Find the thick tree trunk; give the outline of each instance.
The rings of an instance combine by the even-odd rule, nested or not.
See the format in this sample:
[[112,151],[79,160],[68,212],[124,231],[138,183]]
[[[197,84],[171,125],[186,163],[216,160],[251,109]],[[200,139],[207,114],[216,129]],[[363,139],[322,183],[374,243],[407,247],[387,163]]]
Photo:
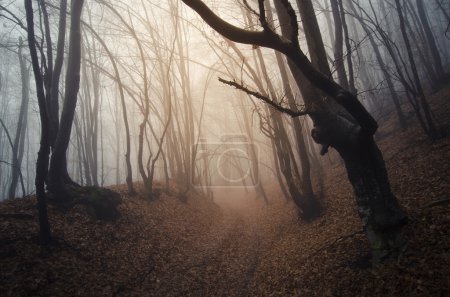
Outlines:
[[64,195],[67,194],[65,190],[65,179],[67,171],[66,164],[66,152],[69,144],[72,126],[76,107],[80,81],[81,51],[81,33],[80,22],[83,4],[84,0],[73,0],[71,7],[71,22],[69,48],[69,54],[66,78],[65,97],[59,128],[50,164],[49,179],[48,185],[50,191],[54,194],[56,199],[65,199]]
[[405,239],[399,231],[402,225],[405,224],[407,219],[391,190],[387,173],[382,155],[372,137],[365,139],[360,139],[356,143],[343,146],[336,147],[340,154],[344,160],[348,176],[354,190],[358,207],[358,213],[362,220],[364,229],[369,240],[372,251],[373,259],[375,263],[384,258],[390,256],[394,256],[405,243]]

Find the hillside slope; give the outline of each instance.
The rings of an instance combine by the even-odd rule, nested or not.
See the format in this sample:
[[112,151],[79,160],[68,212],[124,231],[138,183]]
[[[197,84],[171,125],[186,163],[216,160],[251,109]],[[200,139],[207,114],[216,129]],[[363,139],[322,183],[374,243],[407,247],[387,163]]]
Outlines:
[[[176,189],[164,194],[156,202],[149,202],[137,197],[127,197],[122,186],[115,187],[125,200],[119,208],[123,216],[116,222],[94,221],[81,205],[64,214],[50,206],[51,225],[58,242],[47,251],[41,250],[36,242],[37,218],[34,197],[0,203],[0,296],[340,296],[450,296],[450,220],[449,203],[429,207],[432,202],[450,198],[450,136],[432,144],[428,141],[413,119],[407,132],[394,131],[395,119],[390,118],[381,125],[379,143],[385,157],[393,189],[411,219],[406,231],[409,239],[408,248],[397,261],[391,261],[378,268],[372,268],[367,265],[368,248],[357,216],[354,197],[341,164],[332,165],[326,170],[325,191],[326,213],[311,224],[300,222],[294,205],[277,198],[280,194],[273,189],[271,205],[267,208],[258,200],[252,198],[244,201],[240,209],[222,209],[205,198],[192,195],[186,204],[176,199]],[[436,116],[444,124],[450,124],[450,86],[432,97]]]

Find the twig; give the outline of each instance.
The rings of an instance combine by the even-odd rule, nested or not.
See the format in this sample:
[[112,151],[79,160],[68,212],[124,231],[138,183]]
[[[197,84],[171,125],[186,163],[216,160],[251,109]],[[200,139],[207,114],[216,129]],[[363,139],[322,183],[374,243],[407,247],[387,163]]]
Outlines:
[[290,115],[291,117],[295,117],[302,116],[310,114],[310,111],[306,110],[307,109],[304,110],[296,111],[282,106],[277,103],[266,96],[263,95],[257,92],[251,90],[246,87],[239,84],[234,81],[230,81],[223,79],[219,77],[219,81],[225,84],[235,87],[235,88],[243,91],[250,95],[251,95],[259,99],[268,104],[277,110],[283,113]]
[[247,0],[243,0],[243,2],[245,6],[250,12],[259,17],[259,13],[255,10],[248,4]]
[[2,14],[2,16],[18,25],[19,26],[24,30],[26,31],[27,29],[26,27],[20,19],[12,12],[5,7],[6,6],[0,5],[0,11],[4,11],[10,15],[10,17],[6,16],[7,15]]
[[441,206],[448,205],[450,204],[450,199],[439,199],[441,200],[434,201],[427,204],[422,208],[429,208],[437,206]]
[[345,235],[337,238],[330,243],[323,246],[307,257],[312,257],[323,251],[327,249],[338,242],[352,237],[356,235],[364,233],[364,231],[363,230],[359,230],[350,234]]

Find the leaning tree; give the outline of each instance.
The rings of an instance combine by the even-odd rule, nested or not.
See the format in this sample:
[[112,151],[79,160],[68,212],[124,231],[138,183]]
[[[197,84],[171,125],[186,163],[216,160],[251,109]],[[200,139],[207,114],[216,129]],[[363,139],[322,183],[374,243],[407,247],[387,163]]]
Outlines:
[[309,60],[300,47],[298,39],[298,29],[296,13],[288,0],[280,0],[289,18],[289,23],[292,29],[290,35],[280,36],[267,20],[264,0],[258,0],[259,20],[262,30],[252,31],[237,27],[225,21],[216,14],[202,0],[181,0],[187,5],[197,12],[208,25],[220,34],[235,42],[274,49],[284,54],[290,62],[298,68],[303,76],[326,96],[318,96],[305,102],[305,109],[298,112],[290,110],[259,94],[233,81],[227,81],[230,85],[251,93],[280,111],[294,116],[309,115],[314,123],[314,127],[311,132],[313,139],[322,146],[322,154],[326,153],[331,146],[338,151],[345,164],[349,180],[353,187],[356,197],[359,213],[372,250],[374,264],[389,256],[395,256],[403,247],[405,242],[401,228],[407,219],[391,189],[383,157],[373,137],[378,127],[377,123],[354,94],[345,89],[331,78],[318,70]]

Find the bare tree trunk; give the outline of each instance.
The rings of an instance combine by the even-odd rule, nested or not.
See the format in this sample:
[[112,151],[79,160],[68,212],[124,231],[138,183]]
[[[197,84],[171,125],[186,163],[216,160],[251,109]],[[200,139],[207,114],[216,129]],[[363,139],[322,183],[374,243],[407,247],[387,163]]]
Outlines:
[[66,30],[66,22],[67,0],[61,0],[60,8],[59,25],[58,37],[57,44],[55,64],[53,70],[52,81],[50,89],[50,97],[51,99],[49,112],[50,112],[51,137],[51,141],[52,147],[56,140],[56,136],[58,132],[59,126],[59,83],[63,65],[64,55],[65,36]]
[[89,106],[91,101],[91,93],[86,59],[82,59],[82,65],[83,81],[81,85],[82,87],[82,91],[80,95],[81,99],[80,108],[80,121],[76,114],[75,119],[75,123],[79,122],[80,134],[81,139],[80,142],[82,144],[83,152],[83,158],[84,170],[86,185],[91,186],[93,185],[93,180],[91,167],[92,163],[92,154],[91,137],[88,136],[91,134],[90,130],[91,114]]
[[[428,137],[430,137],[430,131],[428,127],[427,121],[422,114],[423,109],[421,108],[420,96],[414,85],[414,83],[409,76],[409,74],[406,70],[406,64],[404,61],[400,51],[387,32],[382,29],[380,24],[377,19],[371,21],[374,25],[385,47],[391,58],[396,70],[398,77],[406,92],[406,96],[413,108],[421,127]],[[360,22],[366,32],[371,32],[365,23],[364,19],[356,14],[356,10],[353,8],[355,12],[355,16]],[[381,11],[385,14],[384,1],[380,2]],[[364,12],[364,17],[370,18],[370,16],[359,6],[360,11]]]
[[37,56],[36,43],[34,31],[34,26],[32,0],[25,0],[25,5],[27,25],[27,29],[28,41],[33,70],[35,78],[41,124],[41,133],[40,146],[36,166],[36,177],[35,181],[36,189],[36,193],[38,204],[40,238],[42,245],[48,245],[51,240],[51,234],[47,210],[47,204],[45,190],[45,182],[47,177],[50,148],[49,137],[48,132],[49,128],[48,117],[46,107],[42,75],[40,71],[39,61]]
[[407,13],[411,16],[412,21],[410,25],[406,19],[406,27],[409,28],[409,33],[415,45],[418,52],[419,57],[431,84],[434,88],[438,89],[440,84],[438,81],[438,76],[434,67],[430,46],[427,45],[427,39],[425,31],[419,16],[416,11],[416,7],[410,2],[405,3]]
[[[309,159],[303,133],[303,128],[299,119],[300,118],[296,117],[292,119],[294,126],[294,132],[296,139],[299,155],[300,163],[302,170],[302,188],[304,192],[304,197],[311,197],[312,200],[318,200],[314,193],[311,178],[311,172],[310,159]],[[285,65],[280,53],[276,52],[276,56],[278,65],[282,79],[284,87],[284,91],[286,96],[288,100],[289,105],[292,110],[298,110],[295,101],[289,82]],[[316,206],[320,213],[320,206],[318,202],[315,202]]]
[[[396,113],[399,123],[400,128],[403,130],[407,126],[405,117],[400,105],[400,100],[396,91],[395,92],[394,84],[392,80],[387,67],[382,57],[377,44],[376,44],[371,32],[365,23],[359,18],[357,18],[361,26],[368,37],[370,43],[382,72],[385,78],[395,107]],[[350,0],[348,2],[351,8],[354,13],[356,19],[356,10],[352,4]]]
[[355,87],[355,82],[353,66],[352,55],[352,51],[351,47],[350,40],[345,14],[343,3],[343,0],[338,0],[338,3],[339,7],[342,26],[345,44],[347,53],[346,54],[348,69],[348,73],[349,91],[356,95],[357,91]]
[[[287,187],[292,198],[301,211],[303,217],[307,220],[311,220],[317,217],[321,211],[321,207],[312,189],[309,166],[309,160],[302,159],[307,157],[307,155],[300,156],[302,168],[306,173],[306,180],[300,178],[298,171],[297,165],[293,156],[292,149],[282,119],[277,117],[277,114],[270,110],[269,117],[273,123],[274,129],[273,137],[276,150],[276,156],[279,160],[280,169],[286,181]],[[237,53],[251,74],[251,76],[261,92],[266,93],[262,82],[254,69],[248,64],[243,55],[239,50],[232,42],[228,42],[229,46]],[[275,90],[269,78],[263,58],[260,49],[256,49],[259,65],[262,75],[268,86],[270,95],[275,98]],[[298,188],[300,180],[305,187],[303,195]],[[307,153],[304,149],[300,154]],[[298,132],[301,133],[301,128]],[[294,168],[294,173],[291,172]]]
[[[321,32],[318,24],[313,5],[311,0],[297,0],[297,4],[299,8],[299,12],[302,20],[303,28],[306,36],[314,36],[314,38],[308,38],[306,40],[310,54],[311,62],[315,65],[317,65],[318,69],[325,75],[331,78],[331,74],[329,66],[326,57],[326,53],[324,44],[321,36]],[[334,38],[330,39],[334,45]],[[330,34],[334,37],[332,30]]]
[[338,0],[330,0],[331,4],[334,21],[335,29],[335,34],[334,54],[335,66],[337,73],[338,82],[344,89],[349,90],[349,84],[346,73],[344,64],[343,49],[343,36],[342,21],[338,3]]
[[[252,144],[250,147],[250,159],[253,166],[251,174],[252,181],[255,186],[255,189],[258,195],[262,197],[266,205],[269,204],[269,201],[263,186],[262,185],[260,179],[260,175],[259,166],[258,162],[259,162],[257,154],[255,148]],[[240,109],[242,114],[242,116],[244,123],[244,127],[245,131],[249,138],[249,143],[254,143],[254,138],[249,120],[249,116],[246,110],[243,105],[240,105]]]
[[430,108],[426,99],[422,86],[418,73],[414,59],[408,36],[407,36],[405,24],[405,20],[402,12],[402,8],[400,4],[399,0],[395,0],[397,12],[400,22],[400,27],[401,31],[405,44],[411,69],[413,76],[416,88],[417,94],[420,100],[421,105],[424,112],[425,117],[428,128],[429,137],[434,141],[441,137],[439,132],[435,125],[432,117]]
[[442,63],[441,57],[438,50],[434,36],[429,24],[428,19],[424,5],[422,0],[416,0],[417,8],[420,20],[422,24],[428,43],[427,43],[430,49],[434,64],[434,67],[439,79],[443,78],[445,72],[443,68]]
[[[86,101],[88,108],[89,129],[88,127],[87,132],[88,141],[91,147],[89,151],[90,160],[91,164],[90,164],[92,179],[94,186],[99,186],[98,175],[99,175],[98,170],[98,148],[99,120],[100,92],[100,82],[99,71],[94,67],[90,67],[90,80],[85,80],[86,83],[91,83],[92,85],[93,100]],[[94,63],[98,63],[97,50],[95,46],[95,42],[90,43],[88,38],[85,38],[85,53],[87,52],[90,61]],[[88,17],[91,21],[91,14],[89,9],[88,11]],[[91,104],[93,101],[93,105]]]
[[80,22],[83,4],[84,0],[73,0],[71,7],[71,23],[69,45],[69,54],[66,78],[65,97],[63,108],[61,116],[60,125],[50,163],[49,180],[49,190],[54,194],[56,199],[61,200],[65,198],[64,194],[66,194],[64,175],[66,171],[64,167],[66,163],[66,152],[69,144],[71,132],[77,101],[77,97],[79,89],[80,77],[81,51],[81,33]]
[[24,150],[25,139],[27,126],[28,113],[29,91],[30,82],[29,75],[29,69],[26,64],[25,56],[22,55],[22,41],[19,46],[19,50],[18,54],[21,74],[22,90],[22,99],[14,142],[13,151],[11,182],[8,193],[8,197],[11,199],[15,197],[17,184],[20,176],[22,185],[23,195],[25,197],[25,189],[23,184],[23,180],[21,174],[21,169]]
[[[272,109],[268,110],[273,124],[274,133],[273,134],[277,148],[277,153],[280,163],[280,167],[285,179],[292,198],[302,212],[302,217],[306,220],[312,220],[320,215],[321,207],[313,191],[311,181],[310,175],[309,160],[306,154],[306,148],[304,144],[304,141],[299,143],[300,160],[303,171],[304,170],[302,179],[295,182],[300,178],[294,156],[293,158],[291,145],[280,114]],[[259,60],[260,67],[269,89],[272,98],[276,98],[274,87],[269,79],[265,64],[260,49],[256,49]],[[303,193],[299,192],[299,182],[303,185],[302,189]],[[293,167],[298,178],[295,177],[291,170]],[[300,130],[297,132],[301,133],[301,126],[295,128]]]
[[[297,17],[290,3],[286,0],[281,0],[284,8],[289,16],[290,34],[280,38],[268,25],[263,5],[259,5],[260,9],[260,18],[263,31],[250,31],[236,27],[224,21],[214,13],[201,0],[181,0],[193,9],[215,30],[229,39],[238,42],[271,48],[282,52],[291,60],[291,64],[299,69],[311,83],[329,96],[328,100],[321,101],[319,97],[313,98],[305,98],[315,109],[310,113],[315,125],[312,133],[314,140],[322,145],[322,153],[325,153],[330,146],[336,149],[342,157],[345,163],[349,179],[354,189],[358,206],[358,210],[372,250],[374,264],[378,264],[385,257],[398,255],[405,244],[401,227],[405,223],[406,217],[391,191],[382,155],[373,139],[373,135],[377,129],[377,123],[353,94],[318,71],[301,50],[298,41]],[[339,114],[337,111],[338,106],[349,114]],[[292,68],[293,75],[296,70]]]
[[76,115],[74,121],[76,135],[76,139],[78,158],[78,173],[80,184],[80,185],[84,185],[83,166],[84,162],[83,161],[85,158],[84,148],[82,144],[82,137],[81,133],[82,133],[80,126],[79,128],[78,118]]
[[[313,190],[311,175],[310,160],[307,154],[307,150],[303,134],[303,128],[301,124],[300,119],[297,117],[292,119],[294,124],[294,131],[296,138],[297,145],[299,153],[299,157],[302,170],[302,186],[305,197],[309,197],[315,203],[311,203],[316,209],[316,217],[321,211],[321,207]],[[312,25],[304,25],[305,34],[312,34],[313,37],[321,34],[315,16],[310,15],[310,10],[314,11],[311,1],[305,0],[297,0],[297,4],[301,12],[303,12],[302,17],[304,24],[316,22],[316,26]],[[292,110],[297,110],[297,106],[291,88],[284,60],[279,52],[275,51],[276,58],[283,84],[285,94],[288,100],[289,105]],[[327,61],[317,58],[326,55],[322,39],[315,39],[315,43],[310,42],[307,44],[319,54],[311,55],[311,60],[318,65],[322,72],[326,75],[330,75],[329,68]],[[274,19],[268,9],[268,19]]]
[[127,173],[126,180],[127,185],[128,193],[131,196],[135,195],[136,193],[133,186],[133,181],[131,161],[131,150],[130,131],[124,93],[120,73],[118,69],[117,64],[113,55],[103,40],[95,31],[88,27],[92,33],[101,44],[105,50],[112,64],[114,71],[115,76],[117,81],[119,90],[120,100],[122,111],[122,115],[125,127],[126,146],[125,157]]
[[287,201],[290,197],[288,191],[284,182],[281,174],[280,161],[277,154],[277,149],[275,139],[271,138],[270,137],[272,148],[272,150],[275,167],[275,174],[282,193]]
[[185,118],[185,130],[184,134],[185,150],[185,173],[186,177],[185,184],[185,190],[186,192],[190,189],[191,183],[195,169],[194,170],[193,161],[195,156],[193,154],[195,153],[192,147],[195,143],[194,138],[194,124],[192,100],[192,95],[190,86],[189,73],[189,69],[186,58],[189,55],[185,51],[182,45],[183,35],[181,30],[181,26],[177,26],[177,37],[176,41],[179,57],[180,55],[179,69],[181,77],[182,90],[183,98],[183,103]]
[[[13,167],[18,171],[18,174],[20,178],[23,194],[24,195],[25,195],[25,191],[22,174],[21,172],[21,168],[16,166],[19,164],[19,163],[17,159],[17,154],[14,148],[14,145],[12,139],[8,130],[5,124],[1,118],[0,119],[0,124],[5,132],[6,135],[10,146],[12,151],[12,162],[9,164]],[[5,184],[5,192],[7,187]],[[15,196],[11,197],[14,198]]]

